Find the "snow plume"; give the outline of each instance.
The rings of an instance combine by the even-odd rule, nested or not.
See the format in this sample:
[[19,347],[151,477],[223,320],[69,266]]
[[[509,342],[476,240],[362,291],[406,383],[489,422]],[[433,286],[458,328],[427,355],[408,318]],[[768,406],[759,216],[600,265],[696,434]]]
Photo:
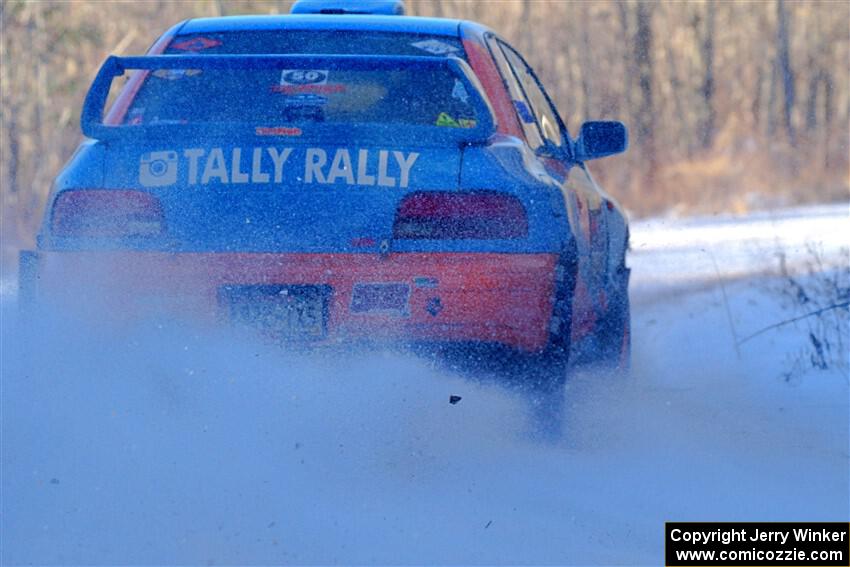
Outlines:
[[[808,380],[792,387],[775,377],[782,358],[764,362],[789,343],[766,336],[735,358],[718,292],[715,288],[668,303],[645,306],[634,316],[635,360],[630,378],[576,368],[558,396],[522,388],[526,368],[490,364],[487,352],[411,356],[383,350],[293,354],[243,337],[160,322],[130,328],[121,324],[82,327],[78,322],[53,316],[48,323],[19,325],[12,305],[4,305],[2,389],[2,563],[280,564],[387,563],[470,564],[652,564],[661,556],[663,522],[671,518],[750,520],[816,519],[847,514],[847,380]],[[774,312],[762,286],[735,284],[728,290],[734,314],[757,302],[756,312]],[[744,328],[761,323],[758,318],[737,321]]]
[[473,380],[431,359],[381,350],[356,352],[333,349],[299,354],[223,331],[204,331],[163,320],[132,327],[99,314],[83,320],[51,316],[21,322],[14,304],[3,307],[3,562],[113,563],[388,562],[403,556],[449,560],[459,548],[433,548],[444,531],[445,514],[455,506],[471,527],[482,528],[491,518],[484,512],[500,495],[489,492],[487,479],[500,477],[503,459],[539,449],[533,412],[540,402],[494,383]]

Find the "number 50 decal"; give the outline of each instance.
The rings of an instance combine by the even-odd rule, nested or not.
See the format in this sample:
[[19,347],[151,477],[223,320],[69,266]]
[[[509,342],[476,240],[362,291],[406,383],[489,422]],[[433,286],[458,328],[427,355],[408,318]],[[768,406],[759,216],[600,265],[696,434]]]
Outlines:
[[281,74],[280,85],[311,85],[326,84],[328,79],[329,72],[326,70],[283,70]]

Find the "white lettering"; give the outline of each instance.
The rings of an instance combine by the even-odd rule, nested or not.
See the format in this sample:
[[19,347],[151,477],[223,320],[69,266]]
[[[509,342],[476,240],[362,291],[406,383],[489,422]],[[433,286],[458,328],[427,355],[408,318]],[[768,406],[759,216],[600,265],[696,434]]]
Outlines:
[[270,179],[269,174],[262,171],[262,148],[253,148],[252,160],[251,181],[253,183],[268,183]]
[[274,183],[282,183],[283,167],[292,151],[292,148],[286,148],[279,152],[276,148],[268,147],[267,150],[273,162],[274,168]]
[[375,184],[375,177],[367,173],[368,167],[367,163],[368,157],[368,150],[361,149],[358,153],[358,165],[357,184],[371,186]]
[[200,156],[204,155],[205,151],[202,149],[192,148],[194,149],[187,149],[183,151],[184,157],[189,158],[188,184],[193,185],[197,184],[198,179],[198,160]]
[[237,184],[248,183],[249,179],[249,175],[246,173],[241,171],[241,148],[234,148],[232,152],[231,167],[231,183]]
[[338,149],[336,152],[327,177],[327,183],[331,184],[335,182],[338,177],[343,177],[348,185],[354,185],[354,176],[350,156],[348,151],[344,149]]
[[[351,149],[337,148],[330,160],[327,150],[319,148],[306,148],[303,176],[303,183],[337,184],[341,181],[346,185],[394,187],[407,188],[410,183],[412,170],[421,153],[390,150]],[[189,148],[182,151],[183,156],[188,162],[187,180],[189,185],[215,183],[254,184],[283,183],[285,166],[294,148],[258,147],[251,148],[250,169],[242,161],[243,148],[232,148],[229,163],[222,148],[216,147],[208,150],[197,148]],[[273,171],[269,170],[264,162],[266,152],[271,160]],[[352,160],[356,150],[356,165]]]
[[221,148],[213,148],[210,153],[205,165],[203,175],[201,181],[202,184],[207,184],[211,178],[216,177],[220,179],[222,183],[228,183],[228,174],[225,163],[223,152]]
[[375,185],[375,176],[368,173],[369,165],[368,166],[369,154],[369,150],[361,150],[357,152],[357,185]]
[[403,153],[398,151],[393,151],[393,155],[398,163],[400,170],[399,186],[403,188],[407,187],[409,182],[409,173],[413,165],[419,156],[420,153],[412,152],[405,158]]
[[390,187],[395,187],[395,178],[389,176],[387,171],[388,167],[387,160],[388,162],[388,151],[384,150],[379,150],[378,171],[378,185]]
[[327,183],[321,169],[327,163],[327,155],[325,151],[317,148],[311,148],[307,150],[306,155],[304,181],[306,183],[313,183],[314,175],[317,183]]

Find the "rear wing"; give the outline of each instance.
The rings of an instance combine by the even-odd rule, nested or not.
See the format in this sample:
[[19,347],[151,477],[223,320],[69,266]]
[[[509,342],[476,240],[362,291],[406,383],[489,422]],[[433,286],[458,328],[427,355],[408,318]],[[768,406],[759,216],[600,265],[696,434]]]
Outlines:
[[413,141],[419,143],[484,143],[495,131],[494,115],[490,103],[477,78],[464,60],[449,57],[412,56],[336,55],[154,55],[130,57],[109,56],[101,67],[86,97],[81,117],[81,129],[85,136],[101,140],[131,139],[140,137],[167,138],[178,136],[230,135],[254,135],[256,127],[265,124],[219,123],[113,125],[103,123],[104,111],[114,78],[119,77],[129,70],[146,73],[163,69],[264,70],[313,69],[378,71],[383,70],[426,71],[441,68],[447,69],[465,87],[469,103],[476,111],[476,124],[469,128],[452,128],[422,125],[323,123],[314,123],[303,129],[306,137],[333,140],[342,136],[368,139],[375,138]]

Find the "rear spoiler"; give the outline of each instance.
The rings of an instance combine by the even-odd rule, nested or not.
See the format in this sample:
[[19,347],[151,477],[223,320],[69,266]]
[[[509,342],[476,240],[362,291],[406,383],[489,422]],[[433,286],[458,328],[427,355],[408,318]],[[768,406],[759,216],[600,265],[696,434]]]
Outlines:
[[486,141],[495,131],[492,107],[474,73],[462,59],[448,57],[410,56],[328,55],[154,55],[131,57],[109,56],[101,67],[86,97],[81,117],[81,130],[86,137],[102,140],[134,139],[140,137],[162,137],[215,135],[254,134],[255,128],[266,124],[218,124],[206,123],[184,124],[108,125],[103,123],[104,110],[113,80],[129,70],[144,72],[161,69],[258,69],[398,70],[446,68],[463,84],[469,97],[469,103],[476,111],[476,125],[471,128],[459,128],[413,125],[319,123],[299,126],[313,139],[320,141],[324,138],[331,140],[347,137],[407,140],[418,142],[453,143],[480,143]]

